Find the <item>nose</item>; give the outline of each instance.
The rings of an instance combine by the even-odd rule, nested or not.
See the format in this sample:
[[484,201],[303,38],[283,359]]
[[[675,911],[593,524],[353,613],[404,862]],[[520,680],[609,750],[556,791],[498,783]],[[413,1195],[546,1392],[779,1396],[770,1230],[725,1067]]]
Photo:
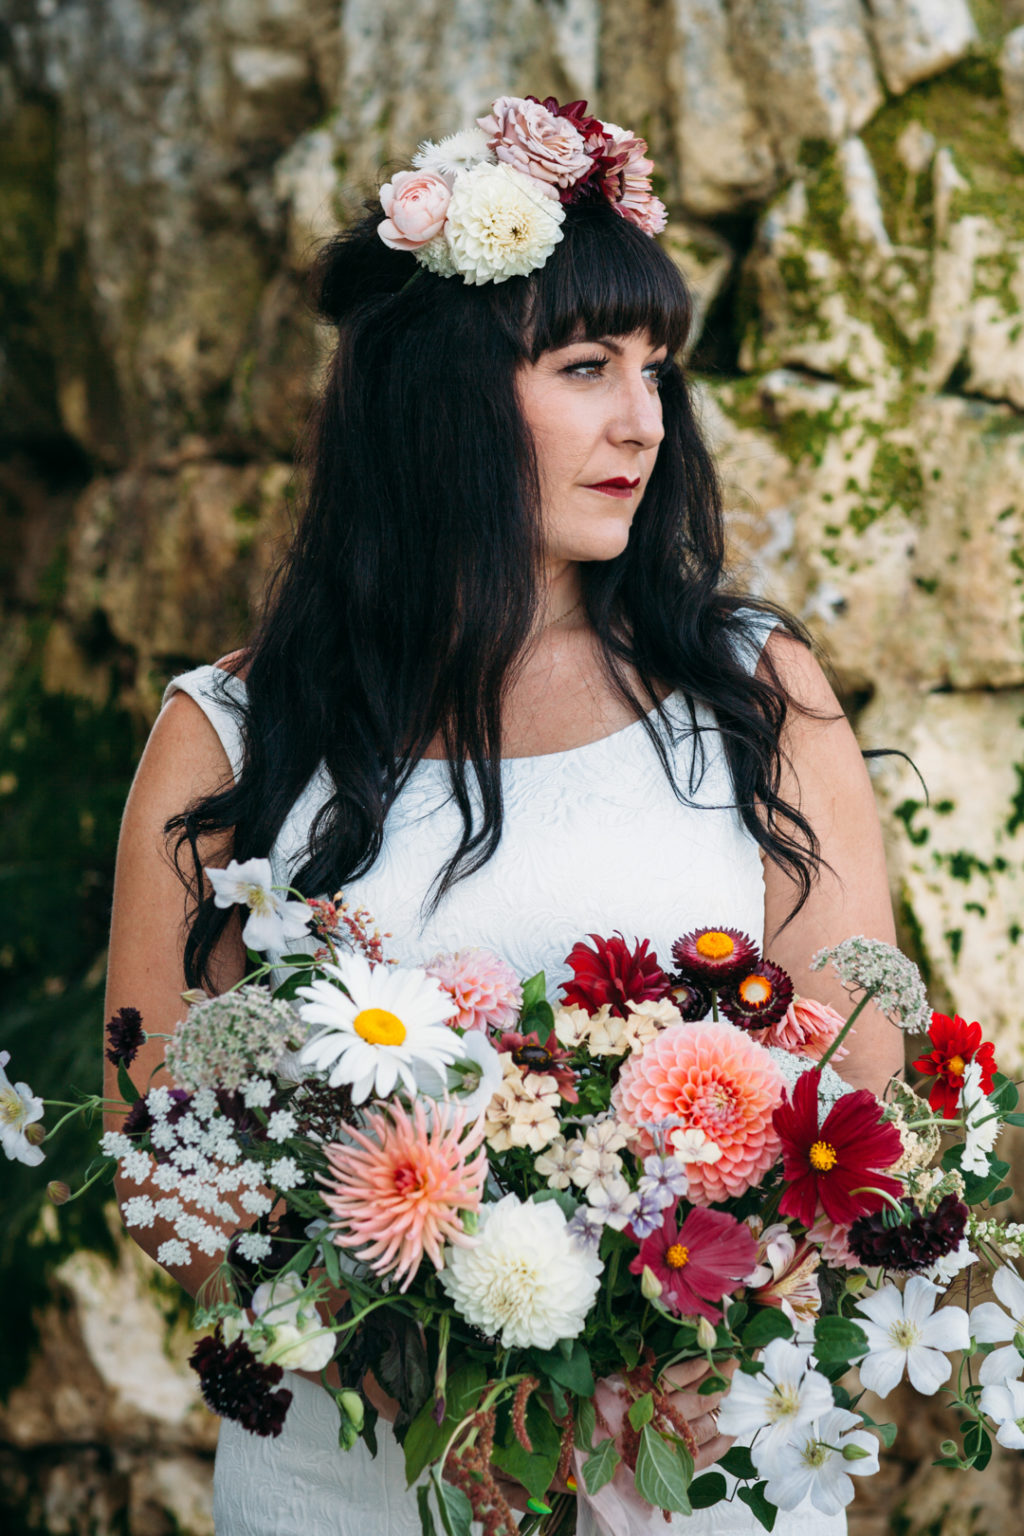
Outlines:
[[661,399],[657,388],[644,372],[623,377],[616,401],[617,409],[610,427],[615,443],[647,450],[657,448],[664,436]]

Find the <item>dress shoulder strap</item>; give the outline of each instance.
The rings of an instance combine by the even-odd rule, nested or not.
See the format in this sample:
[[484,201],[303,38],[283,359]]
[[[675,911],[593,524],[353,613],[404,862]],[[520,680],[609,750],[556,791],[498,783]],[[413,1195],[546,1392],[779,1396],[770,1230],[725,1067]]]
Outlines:
[[755,671],[768,638],[780,621],[773,615],[754,608],[744,607],[736,610],[732,617],[732,645],[738,662],[752,675]]
[[240,775],[243,758],[243,748],[240,718],[247,697],[245,684],[240,678],[215,665],[203,665],[170,680],[164,692],[162,704],[177,692],[185,693],[201,708],[213,727],[223,747],[236,780]]

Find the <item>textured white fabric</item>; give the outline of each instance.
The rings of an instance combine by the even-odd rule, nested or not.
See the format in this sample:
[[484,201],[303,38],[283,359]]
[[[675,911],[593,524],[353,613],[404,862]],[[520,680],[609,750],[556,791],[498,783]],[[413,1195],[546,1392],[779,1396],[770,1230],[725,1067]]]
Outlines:
[[[670,748],[680,789],[692,804],[676,799],[642,721],[569,751],[503,761],[504,824],[500,847],[481,871],[457,883],[430,919],[421,910],[432,881],[455,847],[462,822],[448,790],[446,763],[427,759],[418,764],[389,815],[382,854],[367,875],[345,887],[348,900],[365,905],[391,937],[386,950],[404,963],[423,963],[439,950],[481,945],[501,953],[523,978],[544,969],[550,993],[572,974],[563,962],[572,944],[589,933],[646,936],[666,966],[674,938],[699,925],[731,926],[762,940],[764,893],[760,853],[732,806],[732,785],[711,716],[698,716],[705,755],[704,772],[691,787],[692,727],[684,701],[674,696],[666,704],[676,736]],[[379,1424],[380,1457],[373,1462],[361,1443],[347,1455],[338,1449],[336,1411],[326,1392],[301,1378],[288,1379],[296,1395],[281,1438],[260,1440],[228,1421],[221,1426],[215,1488],[217,1536],[419,1536],[414,1495],[405,1490],[401,1453],[386,1424]],[[167,690],[187,692],[207,713],[237,774],[241,756],[238,723],[228,701],[244,699],[244,684],[213,667],[201,667],[172,681]],[[316,776],[296,803],[271,853],[275,883],[286,883],[298,869],[312,817],[329,793],[325,778]],[[760,1528],[743,1504],[734,1503],[658,1526],[660,1532],[684,1531],[695,1536],[751,1536]],[[776,1536],[842,1536],[845,1518],[828,1519],[809,1509],[778,1518]],[[738,638],[752,671],[770,625],[760,621]],[[597,1536],[581,1510],[580,1536]]]

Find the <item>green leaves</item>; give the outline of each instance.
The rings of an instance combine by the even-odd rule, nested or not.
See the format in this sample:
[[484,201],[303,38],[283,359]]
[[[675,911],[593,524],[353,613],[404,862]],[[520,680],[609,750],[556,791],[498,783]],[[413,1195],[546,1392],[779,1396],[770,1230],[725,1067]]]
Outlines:
[[769,1533],[773,1529],[778,1511],[764,1496],[766,1481],[760,1481],[752,1487],[738,1487],[737,1492],[738,1498],[749,1507],[757,1520]]
[[605,1440],[593,1451],[589,1454],[583,1465],[583,1476],[588,1492],[593,1496],[611,1480],[621,1461],[621,1457],[615,1445],[614,1440],[609,1438]]
[[642,1429],[637,1457],[635,1476],[637,1491],[652,1506],[685,1514],[691,1513],[691,1506],[687,1491],[692,1478],[693,1466],[692,1458],[682,1445],[671,1445],[648,1423]]
[[448,1374],[445,1417],[439,1426],[435,1420],[433,1395],[429,1396],[411,1422],[402,1441],[405,1458],[407,1483],[410,1487],[418,1478],[426,1466],[441,1455],[457,1424],[477,1407],[487,1379],[487,1373],[482,1363],[470,1361]]
[[718,1464],[720,1468],[739,1480],[752,1480],[756,1478],[757,1474],[749,1449],[741,1446],[734,1446],[719,1459]]
[[503,1473],[524,1485],[532,1496],[543,1499],[553,1480],[560,1456],[561,1436],[546,1409],[532,1396],[526,1409],[526,1430],[533,1448],[532,1452],[527,1452],[516,1438],[509,1418],[506,1433],[501,1444],[495,1444],[491,1460]]
[[844,1363],[866,1354],[869,1348],[867,1336],[862,1328],[851,1320],[833,1314],[818,1318],[815,1324],[815,1338],[814,1353],[819,1363],[824,1365]]
[[519,1030],[523,1035],[535,1030],[544,1040],[554,1027],[554,1012],[546,997],[546,984],[544,972],[538,972],[523,984],[523,1002]]
[[743,1344],[751,1349],[762,1348],[776,1338],[789,1339],[794,1331],[792,1323],[780,1308],[765,1307],[756,1312],[749,1323],[744,1328],[741,1335]]
[[654,1407],[654,1402],[652,1393],[646,1393],[631,1404],[628,1410],[628,1416],[630,1424],[635,1431],[639,1432],[653,1419]]
[[435,1470],[431,1475],[431,1485],[436,1495],[441,1523],[446,1536],[472,1536],[472,1508],[468,1498],[461,1490],[446,1482]]
[[711,1507],[727,1498],[727,1485],[725,1479],[719,1472],[711,1471],[697,1478],[690,1484],[688,1495],[691,1506],[694,1510]]

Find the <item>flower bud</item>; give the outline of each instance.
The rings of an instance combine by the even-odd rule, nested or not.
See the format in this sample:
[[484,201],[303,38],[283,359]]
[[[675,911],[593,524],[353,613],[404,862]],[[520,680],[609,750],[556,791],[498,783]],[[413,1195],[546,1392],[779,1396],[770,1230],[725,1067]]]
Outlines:
[[354,1446],[359,1437],[359,1433],[347,1418],[342,1418],[339,1427],[339,1443],[342,1449],[349,1450]]
[[69,1186],[65,1181],[53,1180],[47,1186],[47,1193],[52,1203],[56,1206],[60,1206],[68,1202],[71,1197],[71,1191]]
[[848,1461],[853,1461],[859,1459],[865,1459],[869,1457],[871,1453],[867,1450],[853,1443],[848,1443],[843,1446],[842,1451],[843,1458]]
[[38,1146],[42,1144],[46,1137],[46,1131],[44,1126],[39,1122],[34,1122],[24,1127],[23,1134],[26,1140],[32,1145]]
[[652,1301],[658,1300],[662,1294],[663,1286],[649,1266],[644,1265],[641,1280],[641,1292],[645,1299]]
[[846,1279],[846,1293],[855,1295],[860,1293],[864,1289],[867,1284],[867,1275],[862,1272],[853,1272],[848,1275]]
[[343,1390],[338,1397],[338,1402],[347,1423],[357,1436],[363,1427],[365,1410],[363,1400],[359,1393],[352,1390]]
[[715,1347],[717,1338],[715,1326],[702,1314],[697,1321],[697,1343],[699,1348],[705,1351],[709,1351]]

